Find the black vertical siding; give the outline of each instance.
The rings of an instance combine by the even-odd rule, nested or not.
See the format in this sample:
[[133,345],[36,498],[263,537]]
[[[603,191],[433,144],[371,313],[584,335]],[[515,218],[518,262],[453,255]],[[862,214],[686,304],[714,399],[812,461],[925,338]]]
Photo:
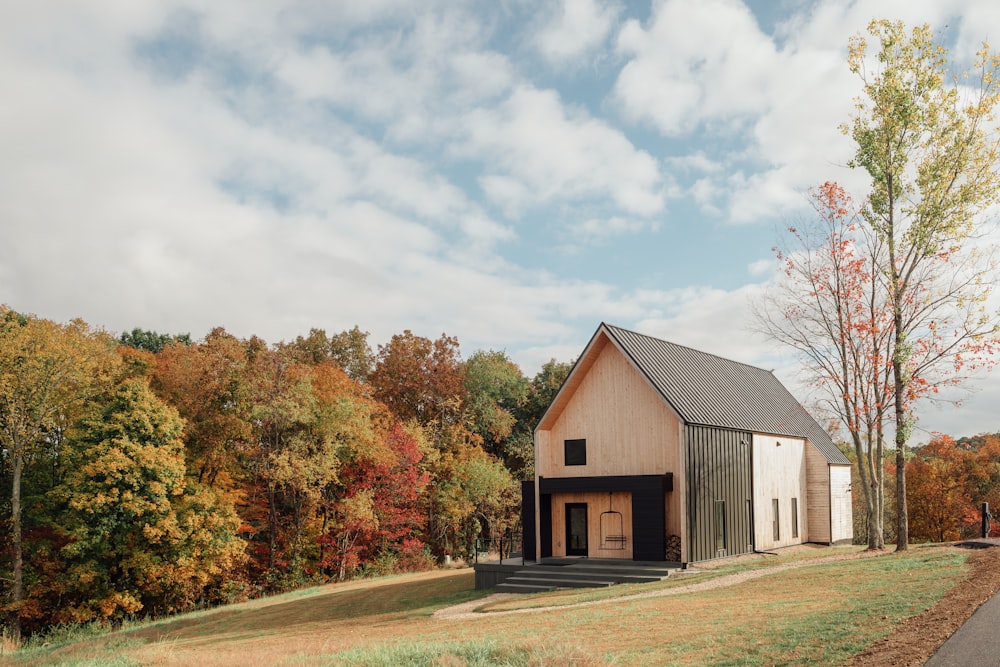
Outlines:
[[665,495],[663,478],[650,478],[646,484],[635,486],[632,491],[632,515],[633,559],[647,561],[661,561],[665,559]]
[[539,515],[540,536],[541,544],[541,557],[544,558],[552,557],[552,519],[551,498],[551,494],[540,494],[539,499],[540,508]]
[[525,558],[533,560],[536,558],[535,523],[535,500],[534,481],[530,480],[521,482],[521,493],[522,497],[521,512],[522,540],[522,552]]
[[[685,443],[689,532],[688,562],[694,562],[752,552],[752,520],[747,511],[747,502],[752,499],[751,476],[752,433],[699,426],[685,426]],[[719,500],[725,501],[726,527],[725,551],[717,551],[715,502]]]

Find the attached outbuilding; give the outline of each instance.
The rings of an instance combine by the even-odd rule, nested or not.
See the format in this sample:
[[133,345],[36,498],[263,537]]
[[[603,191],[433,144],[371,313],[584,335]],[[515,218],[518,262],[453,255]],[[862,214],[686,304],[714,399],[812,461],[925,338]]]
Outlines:
[[526,558],[583,557],[689,563],[804,543],[849,543],[852,539],[850,462],[821,427],[771,372],[602,323],[584,350],[534,432],[535,478],[523,484],[522,518]]

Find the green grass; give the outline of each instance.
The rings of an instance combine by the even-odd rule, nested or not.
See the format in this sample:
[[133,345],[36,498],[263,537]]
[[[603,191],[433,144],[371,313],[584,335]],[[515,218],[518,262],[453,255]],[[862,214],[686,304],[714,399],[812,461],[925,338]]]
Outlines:
[[329,657],[329,661],[323,664],[351,667],[425,667],[429,665],[460,665],[464,667],[525,667],[541,665],[574,665],[579,666],[600,664],[585,653],[560,646],[545,647],[502,643],[494,639],[481,639],[462,642],[430,642],[414,644],[397,644],[348,650]]
[[565,606],[606,599],[619,598],[661,590],[676,588],[750,570],[763,570],[791,563],[802,563],[819,558],[827,558],[834,554],[845,554],[862,553],[864,547],[837,547],[833,552],[829,548],[789,551],[775,556],[767,555],[755,555],[732,560],[721,560],[710,563],[705,569],[695,568],[670,577],[660,582],[644,584],[624,584],[607,588],[589,589],[566,589],[520,597],[510,600],[488,603],[476,610],[488,612],[547,607]]

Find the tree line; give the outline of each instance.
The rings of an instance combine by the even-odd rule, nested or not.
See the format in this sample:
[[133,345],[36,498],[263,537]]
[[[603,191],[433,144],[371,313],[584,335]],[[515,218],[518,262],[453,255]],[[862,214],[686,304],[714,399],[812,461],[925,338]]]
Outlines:
[[[954,438],[944,434],[935,434],[928,443],[914,447],[908,452],[906,464],[908,525],[911,541],[939,543],[978,538],[983,535],[982,506],[985,502],[989,512],[987,528],[991,537],[1000,537],[1000,433]],[[884,476],[888,488],[883,540],[890,542],[895,539],[895,532],[897,507],[895,501],[895,460],[886,460]],[[853,495],[855,544],[866,544],[870,541],[864,494]],[[842,448],[851,460],[856,464],[854,449],[845,443]],[[853,482],[857,485],[861,479],[855,466]]]
[[532,430],[571,366],[552,360],[530,379],[502,351],[480,350],[463,360],[457,339],[443,334],[436,341],[405,331],[373,351],[359,327],[331,335],[320,329],[273,346],[256,337],[241,340],[218,327],[200,340],[137,329],[114,337],[79,320],[63,324],[14,311],[0,306],[0,478],[6,493],[0,509],[3,531],[2,600],[6,626],[15,634],[38,632],[53,624],[161,615],[350,577],[425,569],[446,557],[470,558],[477,537],[507,532],[518,521],[519,481],[533,476]]

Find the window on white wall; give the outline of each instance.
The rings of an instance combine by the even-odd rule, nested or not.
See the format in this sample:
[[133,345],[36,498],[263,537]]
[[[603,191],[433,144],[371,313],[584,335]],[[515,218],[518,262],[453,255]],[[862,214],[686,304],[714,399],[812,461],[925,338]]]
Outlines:
[[776,542],[780,540],[779,504],[779,499],[772,499],[772,522],[773,538]]
[[799,537],[798,508],[798,503],[797,498],[791,498],[792,536],[794,539]]

